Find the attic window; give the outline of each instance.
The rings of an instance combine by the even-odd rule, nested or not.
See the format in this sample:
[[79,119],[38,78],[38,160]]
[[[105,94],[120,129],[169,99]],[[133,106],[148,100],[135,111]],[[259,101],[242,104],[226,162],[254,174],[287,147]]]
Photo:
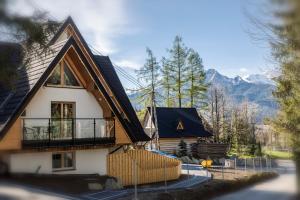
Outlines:
[[182,121],[180,120],[177,126],[177,130],[184,130],[184,127]]
[[72,71],[67,63],[68,62],[63,61],[56,66],[53,72],[49,78],[46,83],[47,86],[53,86],[70,87],[81,87],[81,86],[78,80]]

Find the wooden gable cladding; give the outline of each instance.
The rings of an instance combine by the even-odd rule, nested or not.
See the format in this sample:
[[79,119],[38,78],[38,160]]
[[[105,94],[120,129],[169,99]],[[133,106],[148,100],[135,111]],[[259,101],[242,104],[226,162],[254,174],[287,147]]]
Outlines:
[[112,112],[102,93],[99,91],[90,75],[87,70],[86,70],[84,65],[76,53],[75,49],[74,48],[70,48],[68,52],[65,57],[65,58],[70,64],[70,66],[75,73],[79,78],[81,82],[86,90],[94,95],[97,101],[103,110],[103,117],[110,117],[112,116]]
[[[65,57],[65,58],[70,64],[70,66],[75,73],[79,78],[83,85],[88,91],[94,95],[98,103],[99,103],[103,110],[103,117],[112,117],[112,110],[111,110],[109,105],[105,100],[104,96],[103,95],[96,86],[93,80],[87,70],[86,70],[84,65],[77,54],[74,48],[70,48],[67,53]],[[116,144],[129,144],[132,142],[131,141],[122,125],[119,120],[115,117],[115,130]]]
[[21,120],[22,119],[18,118],[13,125],[9,130],[2,140],[0,142],[0,151],[9,150],[20,150],[21,148],[22,130],[22,125]]
[[[65,58],[70,64],[70,66],[75,73],[79,78],[83,85],[88,91],[94,95],[98,103],[99,103],[103,110],[103,117],[112,117],[112,111],[109,105],[105,100],[104,96],[103,95],[96,86],[93,80],[87,70],[86,70],[84,65],[74,48],[70,48],[65,56]],[[128,144],[132,143],[121,123],[115,116],[115,130],[116,144]]]
[[98,68],[91,57],[90,56],[87,50],[82,42],[80,38],[76,33],[76,32],[70,23],[66,28],[65,30],[70,37],[72,36],[75,40],[79,46],[84,55],[89,63],[93,68],[93,69],[97,75],[103,86],[111,98],[114,104],[120,113],[128,120],[129,120],[129,118],[123,110],[121,106],[115,98],[113,93],[110,88],[106,82],[104,78],[98,69]]

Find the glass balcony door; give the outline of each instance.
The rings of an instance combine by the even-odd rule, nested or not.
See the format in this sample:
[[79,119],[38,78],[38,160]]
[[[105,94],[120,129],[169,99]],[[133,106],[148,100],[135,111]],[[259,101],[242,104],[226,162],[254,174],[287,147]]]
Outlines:
[[70,139],[72,138],[72,134],[74,127],[73,119],[75,118],[75,103],[65,102],[52,102],[51,105],[51,116],[52,120],[51,127],[51,133],[52,139]]

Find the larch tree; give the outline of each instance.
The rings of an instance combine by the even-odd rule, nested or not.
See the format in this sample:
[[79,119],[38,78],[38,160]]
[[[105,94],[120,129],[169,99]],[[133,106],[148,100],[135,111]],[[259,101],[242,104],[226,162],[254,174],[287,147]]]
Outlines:
[[208,86],[206,82],[205,84],[205,73],[203,65],[202,60],[199,55],[195,50],[191,49],[190,48],[189,53],[187,59],[188,64],[187,77],[186,75],[188,86],[188,90],[187,88],[189,99],[189,105],[187,105],[191,107],[204,105],[203,104],[205,103],[207,88]]
[[161,70],[162,74],[162,79],[161,84],[163,87],[165,95],[165,105],[168,107],[170,107],[172,103],[171,89],[171,85],[172,85],[170,76],[171,74],[170,67],[166,58],[164,57],[163,56],[161,63],[162,61],[162,66]]
[[[137,72],[138,79],[144,82],[145,86],[139,90],[139,94],[140,94],[138,97],[141,101],[145,103],[145,108],[150,107],[150,115],[152,119],[153,115],[155,120],[156,120],[156,97],[157,91],[159,84],[159,78],[160,66],[152,52],[149,48],[146,48],[147,56],[146,61],[143,67],[135,72]],[[155,127],[152,127],[152,123],[151,122],[150,131],[150,135],[153,139],[157,136]],[[152,140],[151,142],[151,149],[152,147]],[[157,124],[156,121],[155,124]]]
[[186,73],[188,69],[187,64],[187,60],[188,50],[186,46],[184,44],[181,37],[180,36],[176,36],[171,49],[168,50],[168,51],[170,55],[168,62],[170,69],[171,74],[170,75],[170,79],[173,84],[172,83],[171,88],[175,93],[176,97],[178,101],[178,107],[182,107],[182,102],[185,94],[184,93],[184,86],[186,85],[187,81],[186,77]]
[[138,78],[138,80],[144,83],[145,87],[139,89],[140,94],[138,98],[143,102],[144,102],[148,105],[149,105],[156,100],[156,95],[159,84],[159,77],[160,67],[158,62],[157,61],[155,56],[154,56],[152,51],[148,48],[146,48],[147,57],[144,65],[141,69],[137,70],[136,71]]

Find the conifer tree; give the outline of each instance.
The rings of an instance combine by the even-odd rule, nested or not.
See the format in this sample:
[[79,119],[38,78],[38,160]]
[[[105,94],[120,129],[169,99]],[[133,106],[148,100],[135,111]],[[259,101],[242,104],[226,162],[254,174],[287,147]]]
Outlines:
[[162,70],[161,68],[162,76],[162,85],[164,90],[165,96],[165,105],[168,107],[172,106],[171,105],[171,86],[172,84],[170,78],[171,73],[170,68],[170,67],[166,58],[164,56],[162,59]]
[[186,142],[182,139],[181,138],[179,145],[178,144],[179,150],[178,148],[178,153],[177,153],[179,157],[187,156],[187,146]]
[[203,105],[207,90],[207,85],[205,82],[205,75],[204,66],[203,68],[202,60],[199,55],[195,50],[191,49],[190,48],[189,54],[187,59],[188,63],[188,69],[186,79],[187,77],[188,87],[188,95],[190,99],[189,100],[189,105],[190,107],[199,106],[199,103]]
[[278,19],[279,23],[273,22],[270,27],[275,37],[271,38],[270,42],[272,46],[273,54],[274,58],[279,62],[281,75],[276,80],[277,84],[277,88],[274,94],[279,104],[280,109],[276,119],[273,122],[273,126],[276,131],[282,133],[291,134],[292,138],[294,157],[296,163],[297,173],[298,191],[300,194],[300,80],[300,14],[300,1],[296,0],[288,0],[284,1],[275,1],[282,9],[278,9],[278,6],[274,6],[274,16]]
[[186,72],[188,68],[187,65],[187,60],[188,50],[186,46],[184,44],[181,37],[180,36],[176,36],[171,49],[168,50],[168,51],[170,55],[168,62],[170,71],[171,72],[170,77],[171,82],[174,83],[171,88],[175,93],[176,97],[178,101],[178,107],[182,107],[182,101],[184,97],[184,85],[185,85],[187,81],[186,76]]
[[148,106],[153,100],[154,102],[156,98],[156,94],[159,84],[159,76],[160,66],[152,52],[149,48],[146,48],[147,56],[146,61],[144,65],[141,69],[137,70],[136,71],[139,80],[145,83],[145,87],[139,89],[140,94],[138,98],[143,102],[147,104]]

